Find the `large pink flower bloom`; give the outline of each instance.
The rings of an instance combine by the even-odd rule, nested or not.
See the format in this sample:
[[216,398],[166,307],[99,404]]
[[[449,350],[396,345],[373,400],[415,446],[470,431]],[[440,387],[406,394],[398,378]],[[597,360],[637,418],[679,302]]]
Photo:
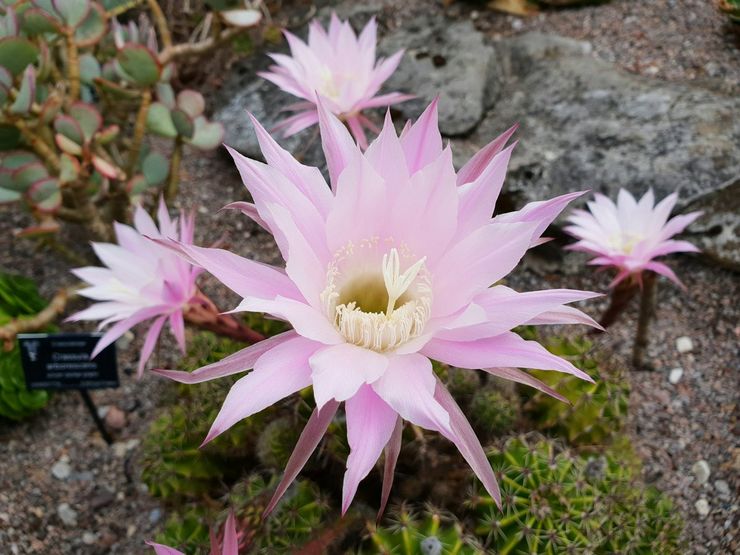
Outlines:
[[587,203],[590,211],[574,210],[568,219],[573,224],[564,229],[579,240],[569,249],[587,252],[596,256],[589,264],[601,266],[614,266],[618,272],[610,287],[614,286],[630,276],[638,280],[645,269],[665,276],[681,286],[680,282],[673,271],[663,263],[655,261],[656,257],[678,252],[699,252],[698,248],[686,241],[672,240],[673,236],[679,233],[700,216],[702,212],[694,212],[668,219],[678,197],[675,192],[655,205],[653,191],[649,190],[638,202],[627,190],[620,189],[616,204],[603,194],[595,194],[595,200]]
[[437,124],[436,101],[398,137],[388,116],[380,135],[363,154],[340,121],[319,104],[320,129],[331,181],[330,189],[318,169],[302,165],[276,143],[254,118],[254,125],[267,165],[230,151],[255,203],[238,204],[273,234],[286,264],[284,270],[246,259],[226,251],[169,242],[193,263],[203,266],[244,299],[236,311],[259,311],[290,322],[293,330],[263,341],[192,373],[164,370],[155,371],[181,382],[193,383],[255,369],[234,384],[205,441],[211,440],[241,420],[306,387],[312,386],[317,408],[302,434],[268,511],[299,472],[318,443],[341,402],[345,403],[348,439],[351,450],[344,479],[343,511],[347,509],[361,480],[369,473],[383,450],[387,450],[382,507],[387,500],[400,443],[402,419],[440,433],[454,443],[494,498],[499,499],[498,487],[485,454],[464,415],[432,370],[431,359],[524,383],[562,399],[555,391],[516,367],[555,370],[591,379],[570,363],[551,354],[537,342],[524,340],[510,329],[523,324],[581,323],[598,326],[590,317],[565,304],[593,297],[594,293],[562,289],[519,293],[503,285],[491,286],[507,275],[576,193],[528,205],[521,210],[491,218],[513,146],[504,148],[514,128],[491,143],[455,174],[450,147],[444,148]]
[[165,321],[169,320],[170,328],[180,347],[184,352],[185,342],[183,310],[196,293],[195,281],[202,269],[195,267],[165,248],[145,238],[144,236],[178,240],[185,244],[193,244],[194,215],[182,215],[179,222],[170,218],[165,205],[161,200],[158,212],[159,228],[141,205],[135,209],[134,228],[115,222],[115,231],[118,244],[93,243],[93,249],[105,267],[83,267],[71,271],[90,286],[79,291],[79,294],[99,302],[71,316],[68,320],[101,320],[100,328],[113,324],[97,343],[93,357],[127,331],[143,321],[153,319],[142,348],[138,365],[138,376],[142,374],[145,365],[152,353]]
[[375,130],[375,126],[359,112],[365,109],[388,106],[414,97],[395,92],[377,96],[381,86],[395,70],[400,62],[403,50],[386,59],[376,60],[376,21],[371,19],[358,38],[348,22],[339,20],[336,14],[332,14],[328,34],[316,19],[309,26],[308,45],[288,31],[284,33],[291,50],[292,57],[281,54],[269,54],[277,64],[270,67],[270,71],[258,73],[285,91],[305,100],[287,108],[298,113],[279,124],[276,129],[283,129],[285,136],[290,136],[318,123],[317,94],[324,100],[327,108],[346,122],[361,148],[366,148],[367,142],[363,127]]
[[[239,536],[236,529],[236,523],[234,513],[230,513],[224,526],[222,541],[220,543],[212,529],[210,536],[210,551],[209,555],[239,555]],[[152,542],[146,543],[154,549],[156,555],[184,555],[182,552],[171,547]]]

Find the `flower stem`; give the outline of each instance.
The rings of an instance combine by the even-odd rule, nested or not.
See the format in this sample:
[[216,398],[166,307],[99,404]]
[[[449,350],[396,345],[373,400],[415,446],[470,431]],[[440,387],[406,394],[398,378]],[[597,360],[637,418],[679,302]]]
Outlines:
[[195,326],[235,340],[250,343],[255,343],[264,340],[265,336],[242,323],[230,315],[221,314],[213,302],[201,292],[197,292],[191,300],[184,312],[185,321]]
[[[599,322],[603,328],[607,328],[617,321],[617,320],[627,307],[632,299],[638,291],[638,286],[632,279],[628,279],[619,283],[612,291],[610,297],[610,303]],[[594,330],[594,333],[601,333],[601,330]]]
[[649,325],[655,313],[656,285],[656,274],[652,272],[645,272],[643,275],[643,280],[640,309],[637,332],[633,348],[633,354],[632,361],[634,366],[638,369],[652,369],[651,365],[645,363],[644,358],[645,351],[647,350],[648,342]]

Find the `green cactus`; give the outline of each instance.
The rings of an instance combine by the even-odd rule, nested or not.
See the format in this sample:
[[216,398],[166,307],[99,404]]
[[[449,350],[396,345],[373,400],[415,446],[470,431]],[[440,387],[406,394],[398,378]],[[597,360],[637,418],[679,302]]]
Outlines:
[[[240,422],[205,446],[199,449],[229,389],[237,378],[211,381],[192,385],[178,385],[176,401],[169,405],[153,423],[143,441],[142,458],[142,479],[149,489],[151,494],[159,497],[177,499],[212,494],[238,478],[243,468],[253,456],[253,446],[271,411],[266,411]],[[221,359],[242,347],[239,343],[218,337],[208,332],[197,334],[191,343],[188,355],[183,362],[183,368],[194,369]]]
[[[611,453],[598,458],[584,459],[565,451],[559,451],[551,440],[540,438],[511,438],[502,450],[494,450],[489,458],[498,475],[501,488],[503,511],[499,511],[487,494],[473,496],[468,503],[476,513],[478,524],[474,532],[484,539],[488,548],[500,555],[512,553],[535,553],[539,554],[578,553],[608,554],[612,553],[667,554],[682,553],[680,538],[682,525],[669,500],[652,488],[647,488],[637,480],[630,464],[625,464]],[[620,458],[625,451],[620,449]]]
[[285,466],[292,452],[296,442],[300,434],[300,427],[297,427],[294,419],[288,416],[283,416],[268,423],[260,434],[256,446],[256,455],[261,464],[268,468],[276,470],[282,470]]
[[[45,406],[49,399],[49,393],[43,390],[27,391],[25,380],[20,360],[20,353],[16,342],[8,352],[0,344],[0,416],[13,420],[21,420],[30,416]],[[40,295],[33,281],[24,277],[7,274],[0,274],[0,327],[13,319],[36,314],[46,306],[46,302]]]
[[168,518],[161,533],[156,536],[157,543],[175,547],[187,555],[194,555],[200,553],[208,553],[209,539],[209,528],[207,524],[210,519],[209,511],[202,505],[192,504],[179,506]]
[[466,536],[459,522],[435,509],[428,507],[418,514],[407,506],[402,505],[387,519],[389,523],[383,526],[377,526],[373,523],[368,524],[369,537],[365,542],[360,552],[364,554],[433,555],[468,555],[485,553],[473,538]]
[[593,378],[596,383],[590,383],[570,375],[541,371],[531,371],[533,375],[552,387],[571,401],[571,406],[543,393],[530,390],[523,393],[532,397],[523,406],[537,429],[565,438],[571,445],[584,446],[608,443],[622,428],[625,422],[628,408],[629,388],[624,372],[604,365],[600,359],[592,354],[592,343],[585,339],[571,339],[553,336],[543,343],[553,353],[569,360]]
[[521,412],[521,403],[519,397],[515,394],[508,394],[491,386],[487,386],[478,390],[474,393],[470,402],[468,411],[469,417],[477,432],[483,436],[490,435],[501,435],[511,430],[519,419]]

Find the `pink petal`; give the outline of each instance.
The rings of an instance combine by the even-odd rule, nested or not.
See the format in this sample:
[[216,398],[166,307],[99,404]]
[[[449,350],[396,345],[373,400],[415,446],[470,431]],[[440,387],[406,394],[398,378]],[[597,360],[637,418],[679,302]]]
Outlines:
[[346,121],[351,133],[356,141],[358,145],[363,151],[367,149],[368,145],[367,138],[361,123],[358,117],[354,116],[355,117],[350,116]]
[[224,526],[224,537],[222,551],[222,555],[239,555],[238,550],[238,540],[235,516],[233,510],[231,510]]
[[318,343],[299,337],[294,337],[279,344],[261,356],[256,362],[253,371],[238,380],[231,388],[203,444],[207,443],[241,420],[264,409],[291,394],[311,385],[311,374],[308,359],[319,347]]
[[460,223],[457,236],[463,237],[491,220],[499,194],[503,185],[511,153],[516,144],[515,143],[495,156],[491,162],[474,181],[462,185],[458,187],[459,199],[459,215]]
[[162,305],[143,308],[127,318],[116,323],[110,328],[106,332],[98,341],[90,357],[95,358],[103,349],[112,343],[127,331],[139,323],[167,311],[169,307]]
[[499,488],[491,466],[479,441],[468,421],[457,404],[441,382],[437,380],[437,384],[434,397],[449,415],[451,432],[450,438],[473,470],[489,494],[495,501],[497,505],[501,510],[501,497]]
[[278,296],[273,300],[267,300],[251,298],[244,299],[233,312],[243,311],[262,312],[270,314],[279,319],[288,321],[298,333],[302,336],[327,345],[332,345],[344,342],[342,337],[322,312],[303,302]]
[[270,349],[298,336],[295,331],[290,330],[259,342],[236,352],[216,362],[198,369],[192,372],[160,369],[153,370],[153,372],[181,383],[191,384],[198,383],[235,374],[252,369],[257,360]]
[[238,210],[251,219],[261,227],[272,234],[268,224],[262,219],[253,203],[242,201],[238,201],[227,204],[221,210],[228,209]]
[[486,170],[493,160],[501,151],[511,137],[517,130],[519,125],[516,124],[510,128],[479,151],[461,168],[457,175],[457,184],[461,185],[475,181]]
[[282,131],[284,137],[290,137],[318,123],[319,121],[317,112],[313,109],[301,113],[293,115],[281,121],[271,129],[274,132]]
[[163,325],[168,316],[164,315],[155,319],[148,331],[141,351],[137,368],[137,379],[141,379],[144,368],[152,353],[155,346]]
[[181,352],[185,353],[186,348],[185,337],[184,320],[182,311],[179,310],[172,313],[169,318],[170,328],[175,337]]
[[442,141],[438,126],[438,98],[435,98],[418,119],[401,139],[406,158],[408,169],[411,175],[439,157],[442,151]]
[[280,146],[261,125],[253,115],[248,113],[253,125],[263,154],[268,164],[280,172],[302,193],[310,200],[319,212],[325,217],[332,202],[332,195],[319,169],[301,164],[287,151]]
[[309,361],[312,371],[312,378],[316,403],[320,409],[330,398],[339,401],[344,401],[354,396],[363,384],[375,382],[384,373],[388,365],[388,358],[382,354],[347,343],[340,344],[324,348],[316,352]]
[[594,382],[588,375],[569,362],[548,352],[544,347],[535,341],[526,341],[512,331],[497,336],[468,342],[459,342],[433,339],[426,344],[421,352],[431,358],[461,368],[477,369],[495,367],[510,367],[529,368],[545,370],[555,370],[573,375],[590,382]]
[[649,250],[646,254],[651,258],[679,252],[700,252],[700,249],[688,241],[672,240],[668,240],[663,242],[656,247]]
[[409,176],[405,161],[405,156],[391,118],[390,111],[386,111],[383,127],[377,138],[371,144],[365,153],[366,158],[375,170],[386,182],[397,183],[398,187],[408,182]]
[[263,514],[263,519],[270,514],[307,461],[315,449],[332,420],[340,403],[330,400],[322,409],[315,409],[301,435],[287,464],[284,475]]
[[397,415],[395,426],[392,434],[385,448],[385,457],[380,505],[377,519],[380,519],[387,505],[392,487],[396,464],[399,456],[402,442],[402,437],[403,423],[401,417]]
[[451,433],[449,416],[442,406],[435,400],[434,395],[436,380],[430,360],[426,357],[419,354],[389,356],[389,363],[386,371],[372,386],[376,393],[403,418],[424,428],[440,432],[449,437]]
[[399,93],[400,92],[394,92],[376,96],[362,102],[357,106],[360,110],[385,107],[416,98],[415,95]]
[[325,107],[322,99],[319,99],[317,105],[323,150],[326,158],[332,189],[336,191],[339,177],[344,169],[359,153],[354,141],[344,125],[329,111]]
[[351,450],[347,460],[347,469],[344,477],[342,503],[342,514],[346,513],[361,480],[366,477],[377,461],[383,449],[390,440],[398,419],[397,413],[386,404],[368,385],[363,385],[355,395],[347,400],[345,405],[348,442]]
[[154,550],[156,555],[183,555],[185,554],[173,548],[152,542],[148,541],[145,543],[155,549]]
[[200,247],[171,240],[154,240],[158,243],[169,248],[193,264],[205,269],[240,296],[245,297],[273,298],[278,295],[295,299],[302,298],[301,294],[290,279],[280,270],[272,266],[244,258],[223,249]]
[[666,277],[672,281],[681,288],[685,289],[684,285],[679,279],[673,271],[673,270],[663,263],[654,261],[646,263],[645,268]]
[[540,380],[521,370],[514,368],[484,368],[483,371],[500,378],[512,381],[518,383],[530,386],[567,404],[571,404],[568,399]]
[[432,309],[434,317],[451,314],[467,304],[472,298],[509,273],[518,263],[529,247],[537,223],[492,223],[478,229],[451,247],[445,255],[431,268],[435,292],[435,297]]

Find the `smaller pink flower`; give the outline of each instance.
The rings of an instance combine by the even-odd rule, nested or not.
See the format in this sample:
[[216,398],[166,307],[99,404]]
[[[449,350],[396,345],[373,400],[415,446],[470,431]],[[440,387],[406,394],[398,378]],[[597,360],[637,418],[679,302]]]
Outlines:
[[568,219],[572,224],[564,229],[579,240],[569,249],[587,252],[596,256],[589,264],[616,268],[618,272],[609,287],[613,287],[631,275],[639,282],[643,271],[649,270],[667,277],[683,288],[673,271],[663,263],[653,260],[657,257],[677,252],[699,252],[698,248],[689,242],[670,239],[681,232],[700,216],[702,212],[694,212],[668,219],[678,197],[675,192],[655,205],[653,191],[649,190],[638,202],[627,190],[620,189],[616,204],[604,195],[596,193],[594,201],[587,203],[590,211],[574,210]]
[[[210,537],[210,550],[209,555],[239,555],[238,538],[234,513],[231,512],[224,526],[223,537],[222,542],[219,542],[212,530]],[[182,552],[173,548],[152,542],[146,543],[154,549],[156,555],[184,555]],[[219,551],[219,543],[221,543],[221,548]]]
[[181,350],[185,351],[184,310],[197,294],[196,278],[202,271],[144,236],[177,240],[189,245],[193,243],[194,218],[192,214],[182,215],[180,220],[170,218],[164,201],[160,201],[158,212],[159,228],[141,205],[135,209],[134,228],[118,223],[114,224],[118,244],[92,243],[93,249],[105,267],[84,267],[71,271],[90,286],[81,290],[79,294],[99,302],[69,317],[70,321],[101,320],[100,329],[113,324],[101,338],[92,353],[93,357],[131,328],[144,321],[154,319],[148,331],[141,351],[138,369],[139,377],[152,353],[163,326],[167,319]]
[[364,127],[378,133],[377,127],[366,117],[360,113],[364,109],[384,107],[413,98],[413,96],[394,92],[377,96],[381,86],[396,69],[404,53],[400,50],[388,58],[376,60],[376,41],[377,25],[373,17],[357,37],[347,21],[340,21],[336,14],[332,14],[328,33],[316,19],[310,23],[307,44],[288,31],[283,32],[290,47],[292,56],[280,54],[268,54],[277,63],[259,74],[285,91],[304,100],[285,108],[296,113],[279,124],[275,130],[281,129],[287,138],[319,122],[316,104],[320,96],[326,108],[345,122],[361,148],[368,148]]

